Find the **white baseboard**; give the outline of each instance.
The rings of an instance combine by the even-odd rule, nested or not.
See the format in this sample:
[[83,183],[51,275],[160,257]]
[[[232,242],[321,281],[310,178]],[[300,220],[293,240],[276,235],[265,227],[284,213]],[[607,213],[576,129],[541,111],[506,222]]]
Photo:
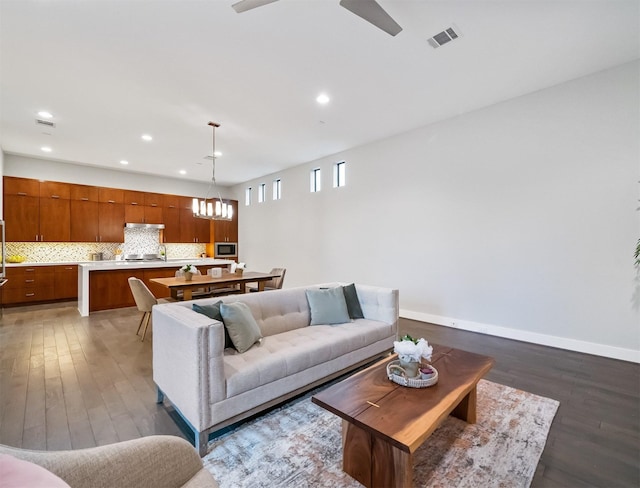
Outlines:
[[399,317],[475,332],[511,339],[548,346],[621,360],[640,363],[640,351],[636,350],[566,338],[527,331],[486,324],[419,312],[401,309]]

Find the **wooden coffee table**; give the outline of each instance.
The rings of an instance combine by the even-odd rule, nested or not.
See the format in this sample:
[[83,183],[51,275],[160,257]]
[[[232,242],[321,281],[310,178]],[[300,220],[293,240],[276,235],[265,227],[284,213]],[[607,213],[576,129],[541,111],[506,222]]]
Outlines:
[[471,423],[476,422],[476,384],[491,368],[494,362],[493,358],[442,346],[433,345],[432,364],[439,370],[439,382],[432,387],[418,389],[398,385],[387,379],[386,366],[396,355],[384,360],[311,397],[313,402],[342,418],[343,458],[343,470],[366,487],[412,487],[413,470],[412,455],[449,414]]

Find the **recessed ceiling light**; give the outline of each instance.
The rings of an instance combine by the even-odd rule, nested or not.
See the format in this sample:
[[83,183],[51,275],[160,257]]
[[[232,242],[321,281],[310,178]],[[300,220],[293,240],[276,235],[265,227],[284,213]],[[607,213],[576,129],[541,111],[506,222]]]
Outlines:
[[41,118],[49,119],[53,117],[54,116],[50,113],[46,111],[40,111],[39,113],[38,111],[38,116],[43,117]]
[[181,170],[178,172],[182,175],[185,175],[187,172],[185,170]]
[[220,157],[222,156],[222,152],[218,151],[215,151],[214,154],[215,157]]
[[43,146],[42,148],[41,146],[41,150],[44,152],[48,152],[46,153],[52,152],[52,148],[47,146]]
[[122,165],[127,165],[130,163],[126,160],[121,160],[120,163]]
[[151,135],[145,134],[144,133],[141,137],[143,140],[147,141],[151,141],[153,139]]
[[320,104],[327,104],[330,100],[330,99],[327,94],[322,93],[321,94],[317,96],[316,101]]

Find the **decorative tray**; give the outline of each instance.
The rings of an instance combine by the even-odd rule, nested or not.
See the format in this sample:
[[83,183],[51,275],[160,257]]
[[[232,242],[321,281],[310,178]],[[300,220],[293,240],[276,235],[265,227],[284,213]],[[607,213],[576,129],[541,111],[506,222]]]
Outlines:
[[387,366],[387,375],[390,380],[399,385],[414,388],[426,388],[435,385],[438,381],[438,370],[433,366],[429,364],[429,368],[433,371],[433,375],[427,378],[423,379],[421,374],[414,378],[407,377],[402,368],[399,360],[393,360]]

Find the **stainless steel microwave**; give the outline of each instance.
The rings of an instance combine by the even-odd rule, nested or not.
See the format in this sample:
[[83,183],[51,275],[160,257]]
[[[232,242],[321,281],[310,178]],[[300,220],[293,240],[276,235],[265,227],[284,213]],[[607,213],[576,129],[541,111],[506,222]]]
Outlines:
[[214,258],[222,258],[237,257],[237,243],[223,242],[214,243],[215,249]]

